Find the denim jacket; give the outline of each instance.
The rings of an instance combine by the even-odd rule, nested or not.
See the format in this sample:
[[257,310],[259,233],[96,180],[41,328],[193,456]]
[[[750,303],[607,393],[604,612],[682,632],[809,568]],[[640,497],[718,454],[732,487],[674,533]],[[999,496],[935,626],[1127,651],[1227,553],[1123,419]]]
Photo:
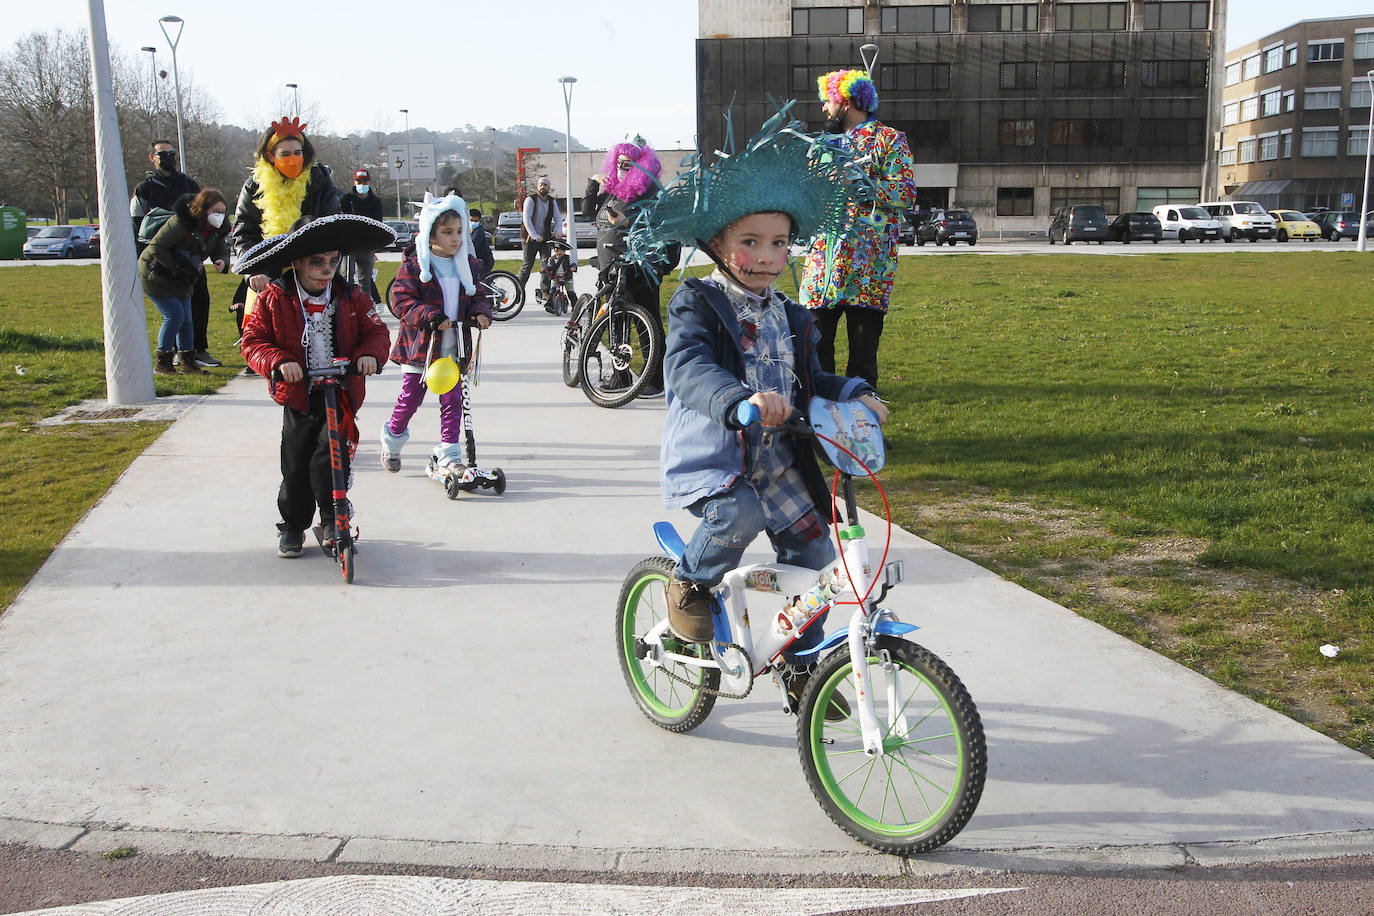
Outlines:
[[[667,409],[661,443],[661,487],[665,505],[671,509],[688,507],[703,498],[723,493],[742,475],[749,475],[760,451],[762,431],[758,425],[740,431],[734,421],[735,406],[755,393],[744,384],[746,355],[736,310],[720,286],[711,281],[687,279],[669,302],[669,330],[664,362]],[[820,334],[808,311],[778,292],[769,293],[782,299],[794,342],[798,384],[789,397],[804,416],[811,397],[816,395],[835,400],[850,400],[874,389],[865,381],[822,372],[816,349]],[[796,462],[816,505],[826,506],[830,498],[812,448],[796,448]]]

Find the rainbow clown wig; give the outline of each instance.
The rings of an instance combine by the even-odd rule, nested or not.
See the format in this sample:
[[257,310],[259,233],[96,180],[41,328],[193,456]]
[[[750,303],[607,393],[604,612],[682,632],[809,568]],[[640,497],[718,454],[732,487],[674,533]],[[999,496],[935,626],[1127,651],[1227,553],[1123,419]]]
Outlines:
[[822,102],[849,103],[856,109],[870,114],[877,110],[879,101],[878,96],[870,75],[865,71],[856,69],[832,71],[818,78],[819,98]]

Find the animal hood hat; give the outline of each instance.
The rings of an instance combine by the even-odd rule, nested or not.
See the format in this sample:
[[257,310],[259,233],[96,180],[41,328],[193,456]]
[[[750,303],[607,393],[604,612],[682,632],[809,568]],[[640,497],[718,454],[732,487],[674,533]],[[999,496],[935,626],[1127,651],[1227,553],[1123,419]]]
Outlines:
[[428,282],[432,279],[430,246],[429,241],[435,220],[443,211],[453,210],[461,219],[460,246],[453,259],[464,291],[468,296],[476,292],[469,263],[471,226],[467,203],[455,193],[436,199],[426,190],[418,216],[418,232],[415,242],[421,282]]
[[718,151],[709,168],[699,155],[688,158],[689,166],[660,195],[630,209],[631,225],[627,237],[627,260],[649,265],[664,263],[664,251],[674,243],[705,250],[710,240],[738,218],[757,212],[784,212],[793,220],[793,241],[804,244],[819,235],[840,236],[847,232],[847,211],[852,201],[874,197],[874,181],[856,161],[852,151],[805,132],[805,126],[788,115],[795,100],[785,103],[738,154],[733,152],[733,131],[727,113],[727,145],[732,152]]
[[875,112],[879,103],[878,96],[870,75],[867,71],[855,69],[830,71],[817,79],[819,91],[818,98],[823,102],[849,102],[854,108],[869,114]]

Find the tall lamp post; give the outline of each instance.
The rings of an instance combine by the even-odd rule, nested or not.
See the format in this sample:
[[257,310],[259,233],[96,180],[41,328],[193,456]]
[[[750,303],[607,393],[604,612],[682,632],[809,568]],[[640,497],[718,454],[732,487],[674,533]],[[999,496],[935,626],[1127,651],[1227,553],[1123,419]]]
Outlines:
[[574,263],[578,260],[578,250],[573,203],[571,175],[570,107],[573,84],[577,83],[577,78],[572,76],[559,77],[565,102],[565,175],[567,199],[567,210],[565,214],[565,240],[571,247],[570,249]]
[[294,83],[286,83],[285,87],[293,90],[293,99],[294,117],[299,118],[300,111],[299,108],[299,101],[298,84]]
[[[159,23],[164,35],[170,44],[173,58],[173,71],[176,96],[176,116],[178,143],[178,151],[181,161],[181,170],[189,175],[190,171],[183,130],[182,101],[179,82],[179,73],[177,61],[177,47],[185,24],[181,17],[173,15],[160,17]],[[176,25],[176,37],[174,38],[168,32],[169,25]]]
[[1371,171],[1371,151],[1374,151],[1374,70],[1368,70],[1366,76],[1369,84],[1370,96],[1369,104],[1370,110],[1369,127],[1366,136],[1366,147],[1363,196],[1361,210],[1359,215],[1360,225],[1357,242],[1357,250],[1363,252],[1367,250],[1367,227],[1369,207],[1369,190]]
[[160,102],[157,84],[156,48],[152,46],[143,46],[140,50],[150,53],[150,82],[152,90],[152,104],[154,116],[154,138],[161,134],[160,122]]
[[[410,152],[408,118],[408,109],[400,109],[399,112],[403,114],[405,126],[404,132],[405,148],[405,156],[404,158],[406,170],[407,185],[408,191],[411,180],[411,161],[412,157]],[[398,219],[405,219],[404,214],[398,214]],[[400,209],[399,192],[399,185],[398,188],[398,210]]]

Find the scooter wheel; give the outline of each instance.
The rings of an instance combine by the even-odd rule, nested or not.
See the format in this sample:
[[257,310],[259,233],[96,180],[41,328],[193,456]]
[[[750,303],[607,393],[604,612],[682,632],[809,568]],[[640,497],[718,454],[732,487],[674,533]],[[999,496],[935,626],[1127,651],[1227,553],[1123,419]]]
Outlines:
[[450,500],[456,500],[461,490],[461,482],[460,478],[451,474],[444,477],[444,486],[446,494]]
[[493,470],[495,481],[492,487],[496,495],[501,495],[505,492],[506,486],[506,477],[500,467]]
[[353,584],[355,573],[354,557],[355,551],[353,545],[350,543],[341,547],[338,552],[338,558],[342,568],[341,570],[343,579],[346,584]]

